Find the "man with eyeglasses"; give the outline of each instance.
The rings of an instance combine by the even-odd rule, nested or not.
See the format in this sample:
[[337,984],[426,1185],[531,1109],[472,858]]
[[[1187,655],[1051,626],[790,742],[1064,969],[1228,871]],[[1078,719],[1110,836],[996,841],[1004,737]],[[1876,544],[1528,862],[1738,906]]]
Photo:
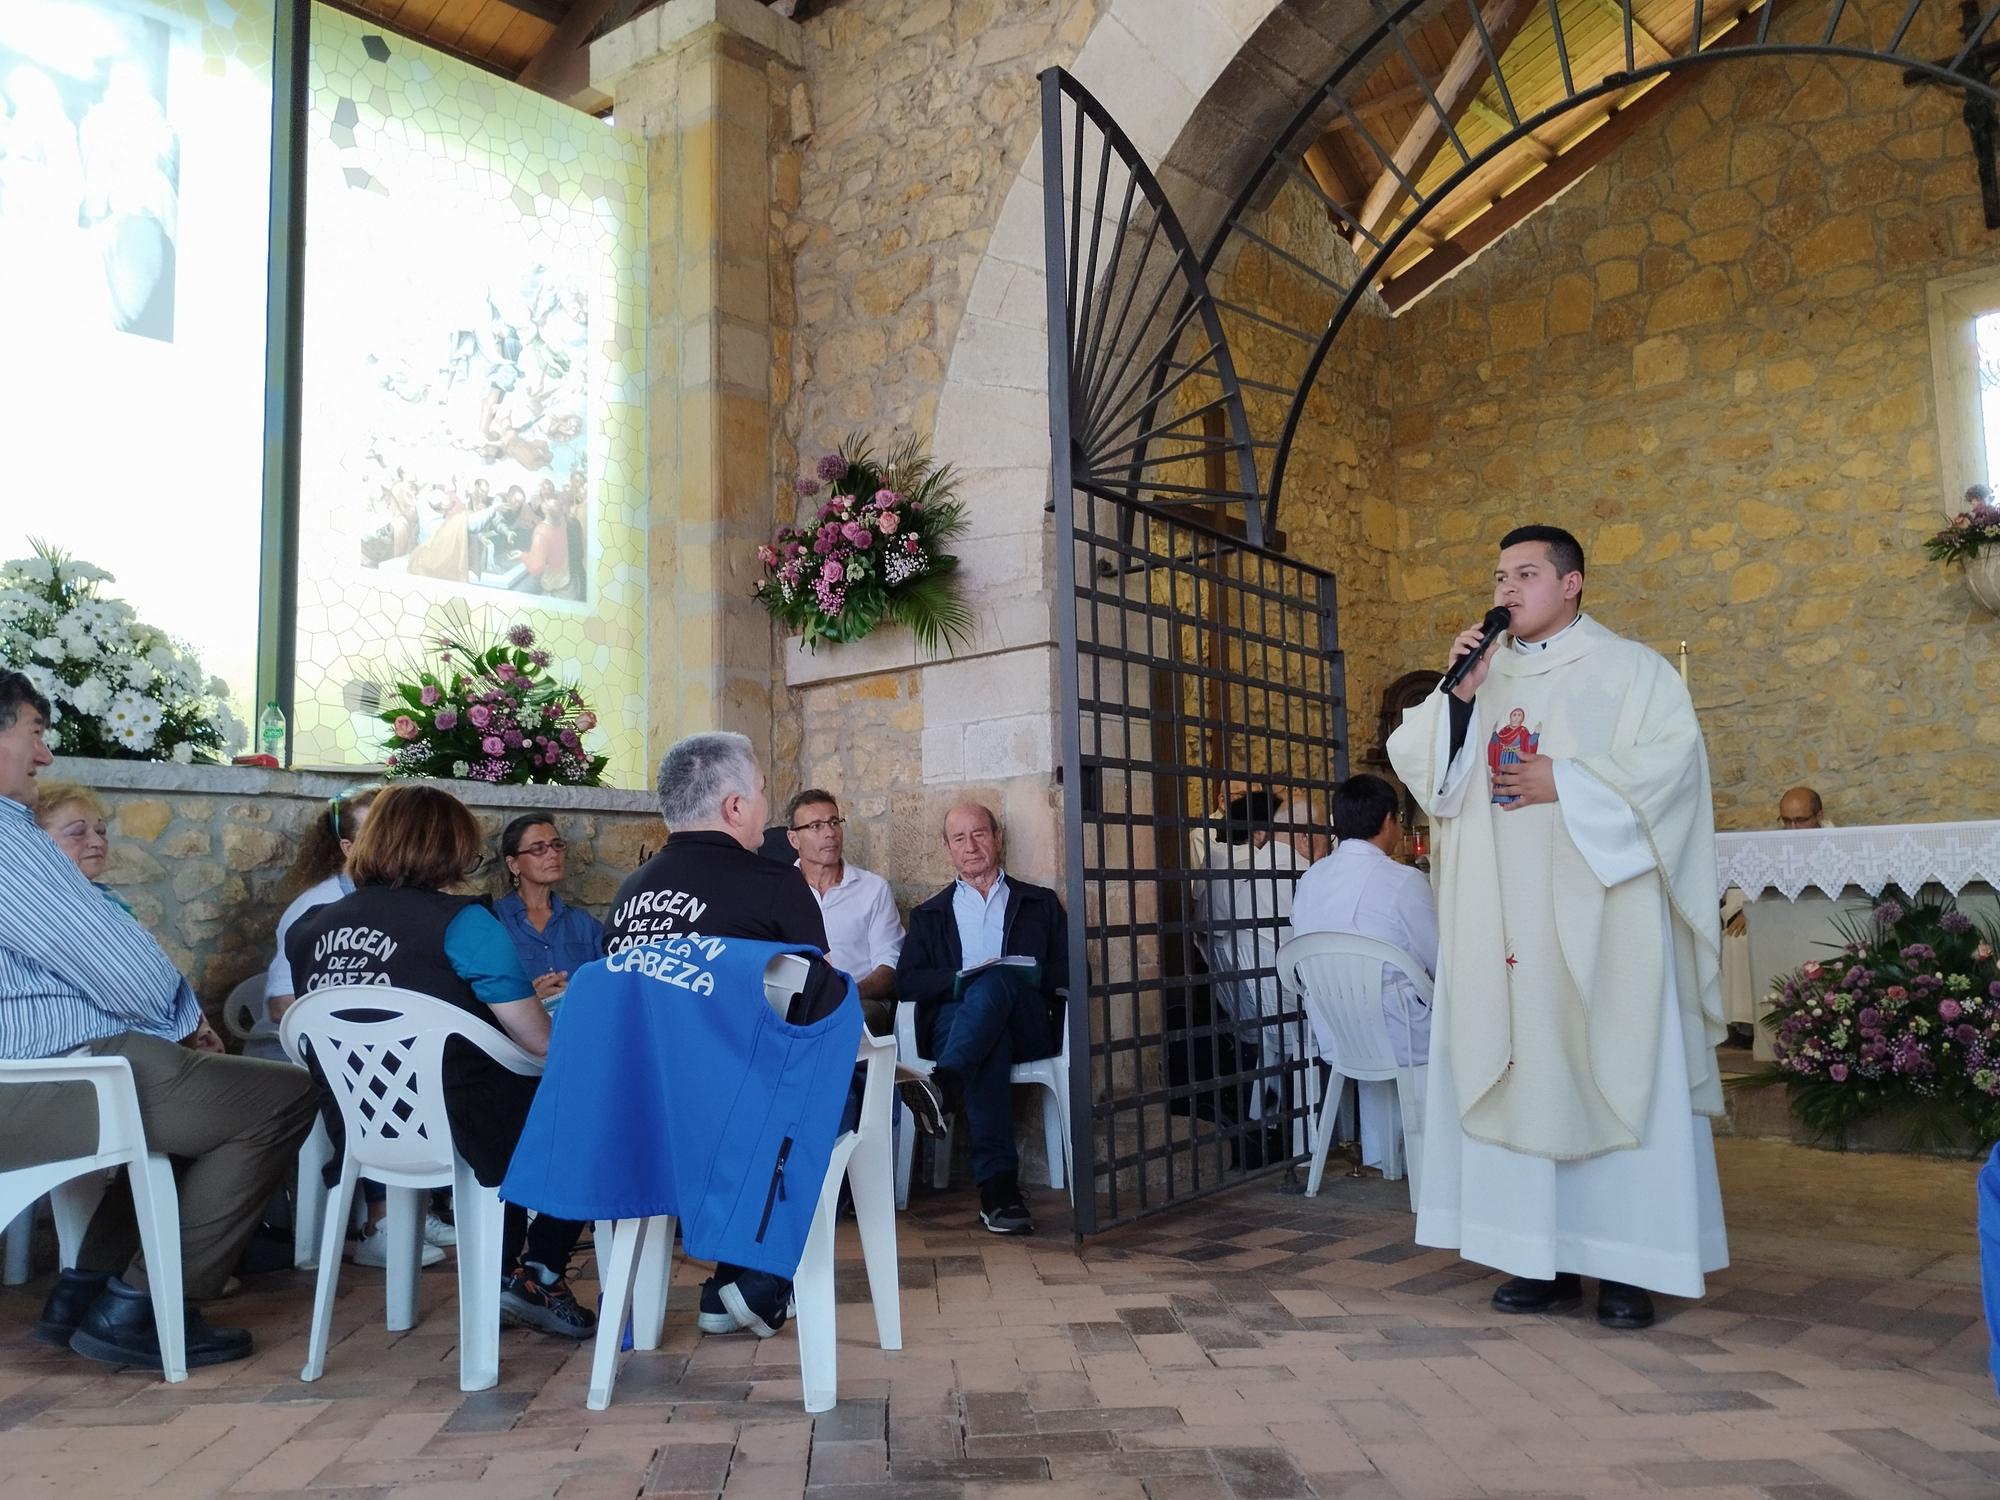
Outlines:
[[834,967],[855,977],[869,1031],[880,1036],[893,1032],[896,967],[903,945],[903,929],[890,887],[884,878],[847,861],[844,856],[844,819],[832,792],[810,787],[790,798],[785,815],[788,842],[796,853],[798,867],[821,910],[828,940],[827,957]]
[[1782,795],[1778,808],[1778,820],[1781,827],[1792,830],[1831,828],[1836,826],[1833,821],[1825,816],[1823,800],[1818,792],[1811,787],[1799,786],[1790,789]]

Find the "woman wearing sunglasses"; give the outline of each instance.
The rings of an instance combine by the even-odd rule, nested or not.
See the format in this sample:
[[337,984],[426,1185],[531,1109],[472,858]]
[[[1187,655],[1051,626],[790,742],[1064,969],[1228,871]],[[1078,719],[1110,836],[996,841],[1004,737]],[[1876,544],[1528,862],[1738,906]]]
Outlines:
[[513,819],[501,833],[500,850],[508,889],[494,901],[494,911],[507,930],[534,985],[534,995],[553,1010],[575,969],[603,955],[603,927],[593,916],[564,902],[555,889],[566,876],[566,844],[550,815],[532,812]]

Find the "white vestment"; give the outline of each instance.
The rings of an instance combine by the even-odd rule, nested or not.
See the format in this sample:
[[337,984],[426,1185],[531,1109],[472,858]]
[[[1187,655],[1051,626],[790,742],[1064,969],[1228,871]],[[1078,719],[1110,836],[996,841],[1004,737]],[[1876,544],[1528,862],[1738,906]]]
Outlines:
[[[1718,914],[1706,769],[1685,691],[1665,661],[1585,620],[1546,644],[1557,651],[1538,660],[1533,646],[1497,654],[1457,756],[1449,756],[1450,718],[1440,697],[1412,710],[1389,744],[1392,761],[1430,813],[1438,838],[1442,948],[1432,1033],[1418,1239],[1514,1274],[1545,1279],[1569,1271],[1689,1297],[1702,1295],[1705,1274],[1728,1263],[1709,1119],[1721,1102],[1711,1049],[1721,1033]],[[1492,803],[1490,756],[1509,746],[1554,759],[1558,802],[1511,812]],[[1479,1071],[1467,1077],[1453,1038],[1472,1047]],[[1510,708],[1531,704],[1534,741],[1519,739],[1530,721]],[[1508,724],[1516,737],[1487,739],[1489,723]],[[1516,988],[1516,953],[1530,975]]]

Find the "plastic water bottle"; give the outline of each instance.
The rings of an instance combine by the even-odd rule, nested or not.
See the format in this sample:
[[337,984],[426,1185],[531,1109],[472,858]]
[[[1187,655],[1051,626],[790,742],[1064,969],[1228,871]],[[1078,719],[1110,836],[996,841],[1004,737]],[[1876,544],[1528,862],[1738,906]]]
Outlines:
[[262,753],[283,765],[287,730],[286,718],[278,702],[270,701],[265,706],[259,720],[259,746]]

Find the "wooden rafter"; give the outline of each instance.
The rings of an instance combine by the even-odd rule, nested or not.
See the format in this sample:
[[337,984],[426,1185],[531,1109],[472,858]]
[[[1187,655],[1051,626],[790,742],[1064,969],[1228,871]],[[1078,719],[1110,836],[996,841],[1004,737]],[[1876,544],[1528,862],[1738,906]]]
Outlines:
[[566,15],[568,7],[564,0],[499,0],[499,3],[510,9],[532,17],[552,26],[560,25]]
[[427,35],[421,30],[387,19],[354,0],[319,0],[330,6],[384,32],[427,46],[476,68],[513,81],[517,76],[516,71],[489,58],[477,56],[457,46]]
[[589,75],[588,42],[604,22],[616,0],[570,0],[565,15],[535,56],[527,63],[516,81],[527,87],[585,109],[600,109],[610,101],[592,88]]
[[[1488,73],[1487,54],[1476,28],[1468,28],[1418,117],[1394,147],[1362,205],[1358,218],[1362,230],[1372,233],[1387,220],[1404,195],[1403,182],[1416,180],[1463,115]],[[1512,40],[1533,9],[1533,0],[1486,0],[1480,11],[1495,57],[1503,60]],[[1352,236],[1358,254],[1366,240],[1364,233]]]
[[[1658,117],[1689,90],[1701,76],[1697,69],[1667,73],[1630,103],[1613,103],[1604,124],[1583,134],[1540,169],[1489,202],[1487,206],[1406,269],[1385,279],[1379,288],[1385,301],[1394,312],[1406,307],[1608,157],[1638,129]],[[1754,38],[1756,10],[1744,10],[1703,50],[1716,50]]]

